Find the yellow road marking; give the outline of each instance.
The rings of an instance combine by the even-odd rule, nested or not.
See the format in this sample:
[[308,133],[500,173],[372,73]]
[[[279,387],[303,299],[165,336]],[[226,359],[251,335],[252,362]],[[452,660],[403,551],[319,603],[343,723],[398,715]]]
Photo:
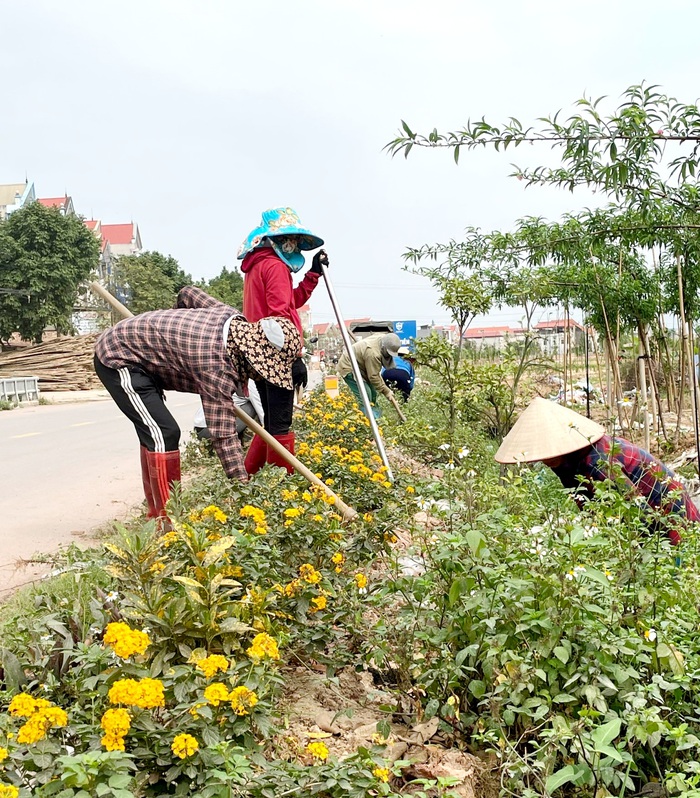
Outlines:
[[94,421],[86,421],[88,422],[84,422],[76,423],[69,426],[71,427],[78,427],[82,426],[91,425],[95,423]]
[[12,439],[16,439],[28,437],[37,436],[41,434],[42,433],[36,432],[30,432],[32,433],[28,433],[12,436],[9,437]]

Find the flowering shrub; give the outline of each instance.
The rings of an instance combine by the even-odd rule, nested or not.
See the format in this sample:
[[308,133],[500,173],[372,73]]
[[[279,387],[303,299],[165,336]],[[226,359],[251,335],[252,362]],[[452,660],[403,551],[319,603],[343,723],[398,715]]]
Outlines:
[[[35,615],[8,614],[3,630],[4,712],[0,713],[0,795],[76,798],[92,794],[126,798],[192,793],[205,797],[313,794],[331,798],[397,795],[418,788],[427,796],[450,795],[447,783],[406,786],[405,764],[386,758],[386,740],[336,760],[333,741],[315,738],[282,744],[281,697],[290,662],[325,663],[332,673],[347,665],[369,669],[381,684],[386,712],[423,721],[436,717],[442,737],[461,747],[478,745],[492,750],[509,793],[532,798],[571,788],[581,796],[630,793],[661,772],[675,792],[690,798],[699,781],[695,765],[700,749],[697,676],[700,666],[695,597],[699,591],[696,542],[691,531],[679,553],[648,531],[638,507],[602,485],[598,502],[579,514],[548,472],[531,468],[499,475],[486,442],[458,425],[447,436],[430,414],[409,420],[432,467],[440,467],[443,477],[422,481],[398,466],[391,484],[370,441],[368,425],[345,392],[336,400],[313,394],[298,421],[299,453],[360,514],[345,526],[325,494],[278,468],[265,468],[247,484],[229,483],[216,465],[171,499],[172,530],[160,533],[153,522],[125,529],[98,554],[86,588],[70,574],[57,587],[41,586]],[[403,431],[388,418],[383,424],[390,441]]]

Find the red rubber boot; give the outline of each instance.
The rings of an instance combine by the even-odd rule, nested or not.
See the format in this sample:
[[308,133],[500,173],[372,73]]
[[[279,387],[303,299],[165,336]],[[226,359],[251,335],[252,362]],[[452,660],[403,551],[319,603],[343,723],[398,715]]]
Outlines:
[[147,518],[155,518],[158,514],[154,501],[153,493],[151,485],[150,474],[148,459],[148,451],[145,446],[140,446],[140,456],[143,488],[148,508]]
[[154,507],[158,516],[166,516],[165,507],[170,494],[170,486],[175,482],[181,480],[180,454],[179,450],[161,453],[157,452],[147,452],[147,456]]
[[[286,469],[289,474],[294,472],[293,466],[283,459],[283,457],[270,446],[268,446],[267,463],[275,465]],[[292,454],[295,452],[295,435],[292,431],[286,434],[273,436],[280,444]]]
[[247,452],[244,463],[245,468],[248,474],[252,475],[258,472],[264,466],[267,461],[267,445],[263,439],[256,434],[252,440]]

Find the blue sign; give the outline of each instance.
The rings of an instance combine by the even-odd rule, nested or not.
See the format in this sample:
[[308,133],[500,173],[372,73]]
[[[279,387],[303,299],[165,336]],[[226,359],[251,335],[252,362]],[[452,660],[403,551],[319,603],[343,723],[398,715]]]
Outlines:
[[394,331],[398,336],[403,346],[409,346],[416,337],[417,333],[417,324],[415,320],[405,320],[401,321],[393,321]]

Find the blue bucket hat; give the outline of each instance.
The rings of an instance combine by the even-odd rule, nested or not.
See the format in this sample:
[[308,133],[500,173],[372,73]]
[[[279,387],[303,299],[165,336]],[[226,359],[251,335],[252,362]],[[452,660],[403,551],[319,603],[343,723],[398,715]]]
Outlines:
[[281,258],[285,261],[292,271],[298,271],[304,264],[304,257],[300,251],[290,252],[284,247],[279,246],[275,239],[279,238],[283,239],[290,236],[297,237],[299,250],[312,250],[323,246],[324,241],[313,234],[301,224],[298,214],[290,207],[268,209],[263,212],[261,224],[250,232],[238,250],[237,259],[242,260],[250,252],[262,246],[270,245]]

